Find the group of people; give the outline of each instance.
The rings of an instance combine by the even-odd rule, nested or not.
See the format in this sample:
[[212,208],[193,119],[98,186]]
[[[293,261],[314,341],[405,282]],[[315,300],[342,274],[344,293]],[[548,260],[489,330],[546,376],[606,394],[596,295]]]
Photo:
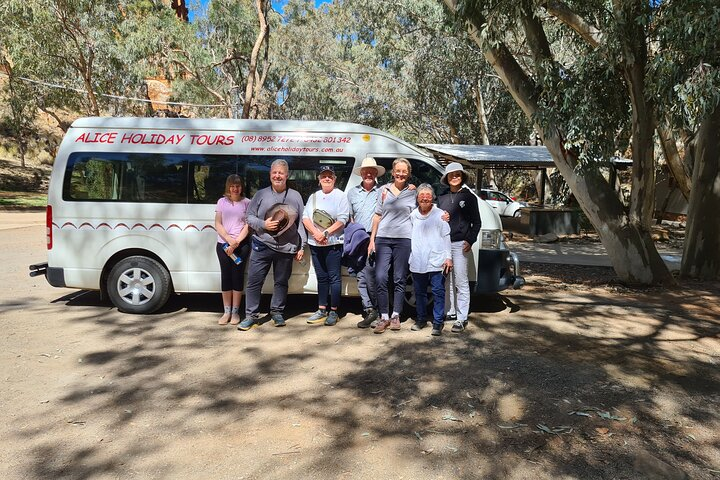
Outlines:
[[[227,178],[224,196],[217,201],[214,225],[218,235],[216,249],[221,271],[221,286],[224,312],[218,323],[237,325],[239,330],[248,330],[258,325],[262,285],[272,266],[274,287],[270,308],[270,318],[276,327],[285,326],[284,312],[293,262],[302,260],[305,245],[309,246],[318,286],[318,310],[308,318],[307,323],[331,326],[337,324],[342,285],[341,269],[344,254],[348,255],[345,232],[353,231],[352,244],[360,244],[363,250],[355,270],[364,313],[358,328],[371,328],[378,334],[388,330],[399,330],[408,272],[412,275],[417,311],[416,321],[411,329],[417,331],[432,323],[432,335],[440,335],[446,320],[454,320],[452,331],[458,333],[466,329],[470,302],[470,292],[467,269],[469,252],[479,233],[481,224],[476,196],[465,185],[468,177],[461,164],[452,163],[447,166],[441,180],[450,190],[436,199],[434,190],[430,184],[412,185],[409,181],[412,169],[408,159],[398,158],[392,164],[392,182],[381,186],[376,181],[386,170],[369,156],[353,172],[363,180],[346,194],[335,187],[336,176],[332,165],[322,165],[318,172],[319,190],[312,194],[304,206],[300,193],[287,186],[289,166],[282,158],[273,162],[270,169],[270,186],[258,191],[251,200],[245,198],[242,178],[234,174]],[[242,321],[239,310],[242,297],[245,269],[248,262],[245,311]],[[428,313],[428,287],[433,297],[432,317]],[[390,271],[393,287],[390,291]]]

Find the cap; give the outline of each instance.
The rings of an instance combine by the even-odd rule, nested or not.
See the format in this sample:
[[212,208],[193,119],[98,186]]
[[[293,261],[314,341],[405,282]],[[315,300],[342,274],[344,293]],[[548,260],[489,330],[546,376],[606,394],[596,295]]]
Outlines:
[[319,167],[317,175],[318,176],[325,172],[331,172],[334,176],[335,174],[334,168],[332,165],[324,164]]

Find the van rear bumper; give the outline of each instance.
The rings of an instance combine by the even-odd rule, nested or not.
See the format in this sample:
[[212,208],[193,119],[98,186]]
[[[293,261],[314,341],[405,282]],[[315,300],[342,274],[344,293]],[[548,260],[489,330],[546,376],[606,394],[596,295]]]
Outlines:
[[29,275],[32,277],[43,275],[51,286],[58,287],[66,287],[63,268],[49,267],[47,262],[30,265],[29,267],[30,271]]
[[477,276],[473,292],[475,294],[486,294],[493,293],[510,288],[516,289],[521,287],[525,284],[525,280],[519,273],[520,268],[518,256],[506,249],[491,250],[487,249],[478,251]]

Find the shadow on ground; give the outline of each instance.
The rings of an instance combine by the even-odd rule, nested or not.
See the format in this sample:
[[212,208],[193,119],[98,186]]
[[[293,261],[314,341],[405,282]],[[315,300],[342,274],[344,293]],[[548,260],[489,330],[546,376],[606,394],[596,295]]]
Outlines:
[[[24,474],[32,478],[91,478],[99,476],[190,476],[193,461],[204,467],[200,476],[327,478],[406,475],[415,478],[641,478],[663,461],[695,478],[715,478],[720,456],[720,381],[718,370],[720,327],[716,286],[708,289],[676,290],[653,296],[641,292],[618,294],[598,289],[571,294],[533,289],[480,299],[473,305],[473,321],[465,334],[430,337],[427,331],[391,333],[376,335],[354,328],[356,316],[351,313],[335,328],[305,326],[303,315],[312,309],[312,301],[292,296],[288,306],[289,326],[281,330],[266,326],[243,333],[212,328],[210,322],[186,322],[187,312],[217,312],[215,295],[175,296],[162,312],[148,317],[80,309],[75,323],[100,326],[107,347],[84,352],[76,369],[81,374],[51,406],[72,415],[63,426],[42,415],[15,420],[27,426],[15,435],[37,443]],[[70,307],[109,306],[93,293],[62,299]],[[230,445],[235,452],[252,452],[252,459],[230,463],[213,449]],[[45,430],[69,430],[67,443],[59,444],[43,439]],[[637,463],[648,452],[658,464]],[[350,304],[347,311],[358,312],[360,306]],[[116,439],[110,445],[96,438]]]

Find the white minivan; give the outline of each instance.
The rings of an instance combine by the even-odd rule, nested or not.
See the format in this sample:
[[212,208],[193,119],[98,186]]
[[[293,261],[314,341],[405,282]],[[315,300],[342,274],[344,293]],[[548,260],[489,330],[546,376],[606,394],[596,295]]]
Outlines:
[[[443,168],[426,152],[387,133],[361,125],[341,122],[208,119],[122,118],[80,118],[71,125],[58,151],[49,184],[47,214],[47,262],[30,266],[32,275],[44,274],[52,286],[102,291],[121,312],[150,313],[162,307],[172,293],[220,292],[219,268],[215,251],[214,209],[229,174],[238,174],[245,180],[247,197],[269,184],[269,167],[276,158],[286,159],[290,167],[289,186],[299,191],[305,201],[318,187],[316,174],[319,164],[332,164],[337,176],[336,187],[346,191],[361,181],[351,170],[369,155],[388,168],[396,157],[405,157],[412,163],[412,184],[430,183],[439,191]],[[517,257],[508,250],[502,237],[500,217],[487,203],[479,201],[483,229],[474,247],[469,272],[475,293],[490,293],[522,285]],[[308,254],[301,263],[295,264],[290,281],[290,293],[316,293],[316,280]],[[356,281],[344,271],[343,295],[357,295]],[[272,278],[265,282],[264,292],[272,292]],[[379,183],[390,181],[388,173]]]

